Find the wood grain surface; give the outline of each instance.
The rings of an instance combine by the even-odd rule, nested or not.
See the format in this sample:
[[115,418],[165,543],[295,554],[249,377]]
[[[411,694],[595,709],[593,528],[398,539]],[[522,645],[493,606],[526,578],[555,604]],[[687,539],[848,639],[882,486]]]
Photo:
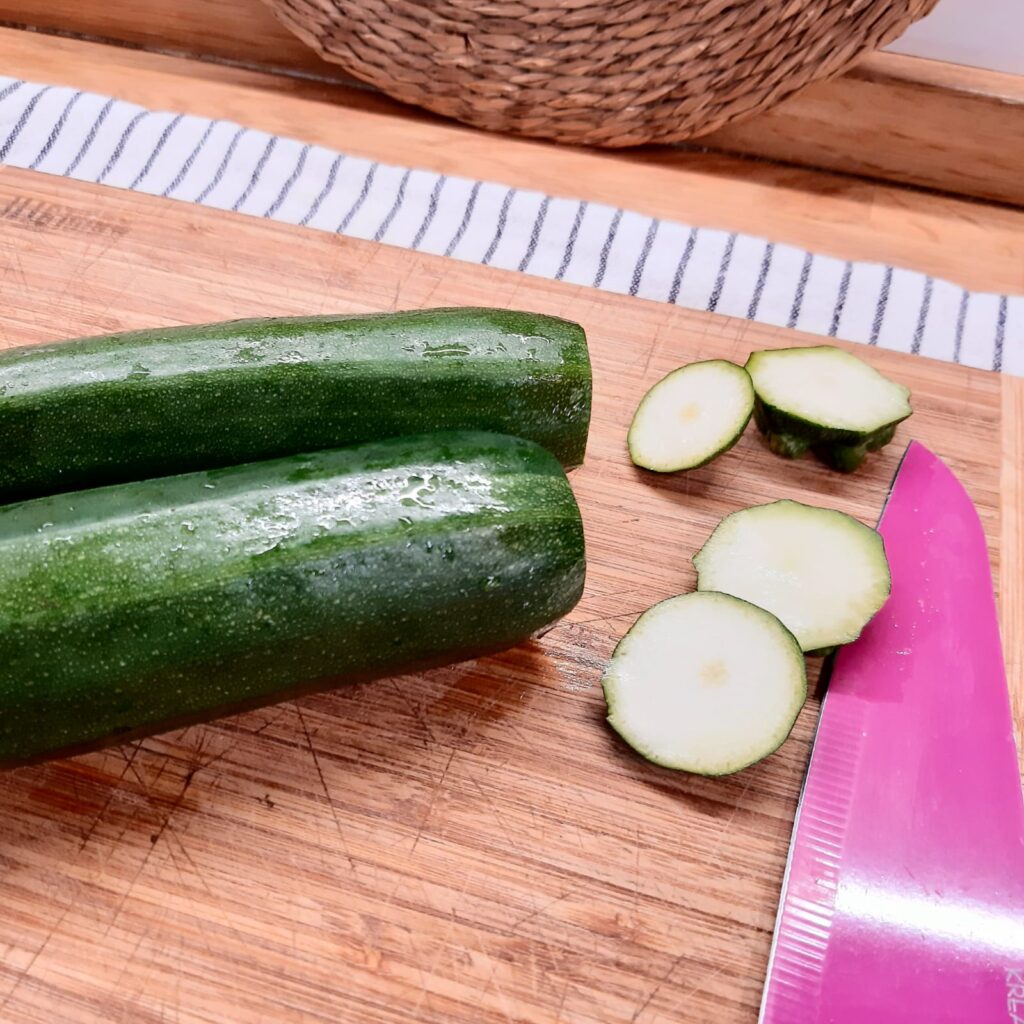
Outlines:
[[[7,346],[117,329],[254,315],[365,311],[449,304],[501,304],[575,318],[589,331],[595,375],[594,422],[587,463],[571,476],[585,519],[590,570],[585,595],[574,612],[539,640],[495,658],[350,687],[104,752],[0,775],[0,1019],[5,1023],[258,1024],[284,1022],[472,1024],[719,1024],[755,1021],[792,821],[818,707],[810,700],[790,740],[768,760],[732,778],[703,779],[654,768],[629,753],[605,727],[598,679],[612,647],[642,609],[695,583],[689,557],[723,514],[781,496],[828,504],[874,523],[905,441],[913,434],[944,457],[967,485],[985,524],[995,573],[1016,582],[1001,593],[1008,650],[1021,646],[1020,438],[1022,382],[880,350],[855,349],[914,391],[916,414],[894,442],[853,477],[833,474],[811,461],[785,462],[770,455],[752,428],[728,455],[690,474],[656,479],[631,468],[623,445],[634,404],[654,379],[688,359],[743,358],[754,348],[801,341],[789,332],[95,186],[5,169],[0,171],[0,344]],[[1019,716],[1024,685],[1018,656],[1011,682]]]
[[754,234],[847,259],[866,259],[917,269],[981,291],[1024,293],[1024,210],[927,193],[853,177],[742,159],[720,153],[678,152],[666,148],[610,153],[491,135],[399,108],[370,91],[357,92],[338,86],[91,43],[0,29],[0,66],[5,74],[117,96],[156,109],[230,119],[252,127],[339,149],[351,155],[610,204],[665,219]]
[[[880,52],[867,57],[852,70],[833,80],[815,83],[770,111],[700,139],[699,144],[720,150],[870,176],[1024,205],[1024,77]],[[75,0],[0,0],[0,19],[50,32],[70,32],[150,49],[182,53],[352,84],[351,79],[340,67],[327,63],[285,29],[260,0]],[[346,101],[358,101],[358,92],[348,88]]]
[[841,77],[814,84],[778,107],[704,137],[701,141],[712,148],[994,200],[1024,207],[1024,76],[998,72],[889,53],[874,53]]

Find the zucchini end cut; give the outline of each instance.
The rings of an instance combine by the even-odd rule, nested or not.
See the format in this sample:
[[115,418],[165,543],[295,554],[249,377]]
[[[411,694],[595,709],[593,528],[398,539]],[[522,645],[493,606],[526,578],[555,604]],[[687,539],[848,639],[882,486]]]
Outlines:
[[860,467],[868,453],[879,450],[893,440],[897,425],[912,414],[908,389],[890,380],[849,352],[830,346],[771,350],[753,353],[746,363],[756,394],[754,416],[757,427],[765,437],[770,450],[785,457],[798,458],[810,451],[829,468],[848,473]]

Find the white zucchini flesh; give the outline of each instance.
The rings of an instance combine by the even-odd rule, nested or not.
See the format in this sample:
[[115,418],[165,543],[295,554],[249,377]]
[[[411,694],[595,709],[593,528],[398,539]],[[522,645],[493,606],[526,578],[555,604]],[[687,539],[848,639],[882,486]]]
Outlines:
[[725,360],[709,360],[689,364],[671,372],[649,390],[637,407],[629,432],[627,442],[632,461],[640,467],[659,472],[672,472],[699,467],[734,445],[747,425],[753,410],[754,392],[750,378],[745,369]]
[[645,611],[615,649],[602,681],[610,725],[631,748],[656,765],[706,775],[728,775],[766,757],[784,743],[806,698],[806,666],[797,641],[772,614],[730,595],[696,592],[668,599]]
[[740,510],[724,518],[692,560],[698,572],[698,589],[728,593],[760,606],[778,617],[795,636],[804,651],[813,651],[853,641],[890,595],[891,579],[882,538],[877,532],[842,512],[784,500]]
[[908,389],[887,378],[851,353],[831,346],[817,346],[761,351],[753,354],[746,364],[758,397],[768,406],[822,428],[867,433],[905,418],[911,414]]

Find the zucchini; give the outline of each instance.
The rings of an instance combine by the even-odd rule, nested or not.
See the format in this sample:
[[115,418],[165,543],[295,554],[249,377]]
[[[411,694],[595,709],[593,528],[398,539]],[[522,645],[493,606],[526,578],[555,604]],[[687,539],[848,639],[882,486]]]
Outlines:
[[771,613],[729,595],[705,592],[670,598],[645,611],[617,646],[602,680],[610,726],[637,752],[656,765],[706,775],[731,774],[769,755],[785,741],[807,696],[806,665],[795,638]]
[[529,441],[492,434],[458,432],[375,442],[362,446],[42,498],[0,508],[0,764],[5,766],[77,751],[280,700],[303,680],[313,689],[465,658],[517,644],[570,610],[580,597],[586,571],[580,514],[563,470],[553,455]]
[[750,419],[753,408],[754,394],[750,378],[745,369],[725,360],[718,359],[692,363],[671,372],[649,390],[637,408],[628,435],[627,443],[632,462],[640,467],[659,472],[672,472],[696,468],[704,465],[736,444]]
[[776,615],[795,636],[803,651],[817,653],[854,640],[890,595],[891,579],[883,541],[878,532],[839,511],[784,500],[740,510],[724,518],[692,560],[698,573],[698,590],[731,593]]
[[796,458],[810,451],[832,469],[849,472],[859,467],[868,453],[879,449],[893,440],[897,424],[912,415],[908,389],[890,380],[851,353],[831,346],[771,350],[752,353],[746,364],[756,394],[754,417],[759,430],[766,436],[770,449],[783,457]]
[[522,436],[549,449],[567,468],[583,461],[590,415],[591,374],[585,334],[578,324],[541,314],[492,309],[464,308],[347,316],[239,320],[226,323],[153,329],[0,352],[0,502],[227,465],[399,436],[443,430],[477,429]]

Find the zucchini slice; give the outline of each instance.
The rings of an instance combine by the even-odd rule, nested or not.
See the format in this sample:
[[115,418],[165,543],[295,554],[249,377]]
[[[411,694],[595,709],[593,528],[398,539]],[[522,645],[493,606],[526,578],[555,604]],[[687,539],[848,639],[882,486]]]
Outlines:
[[789,458],[800,457],[810,450],[830,467],[847,473],[859,467],[868,452],[881,448],[892,440],[898,423],[912,415],[908,389],[892,381],[849,352],[830,346],[755,351],[745,363],[756,393],[754,416],[757,426],[766,437],[772,451]]
[[617,646],[602,680],[610,725],[630,747],[654,764],[704,775],[731,774],[771,754],[787,739],[807,693],[805,662],[795,638],[773,615],[747,602],[725,594],[698,592],[668,599],[645,611]]
[[803,651],[812,652],[853,641],[887,600],[892,582],[882,539],[877,532],[842,512],[784,500],[738,511],[724,518],[692,560],[698,572],[698,590],[726,592],[760,606],[778,617],[795,636]]
[[634,414],[627,441],[631,459],[637,466],[657,472],[672,472],[701,467],[736,444],[753,412],[754,390],[746,370],[726,360],[710,360],[692,363],[673,371],[656,383],[645,395]]

